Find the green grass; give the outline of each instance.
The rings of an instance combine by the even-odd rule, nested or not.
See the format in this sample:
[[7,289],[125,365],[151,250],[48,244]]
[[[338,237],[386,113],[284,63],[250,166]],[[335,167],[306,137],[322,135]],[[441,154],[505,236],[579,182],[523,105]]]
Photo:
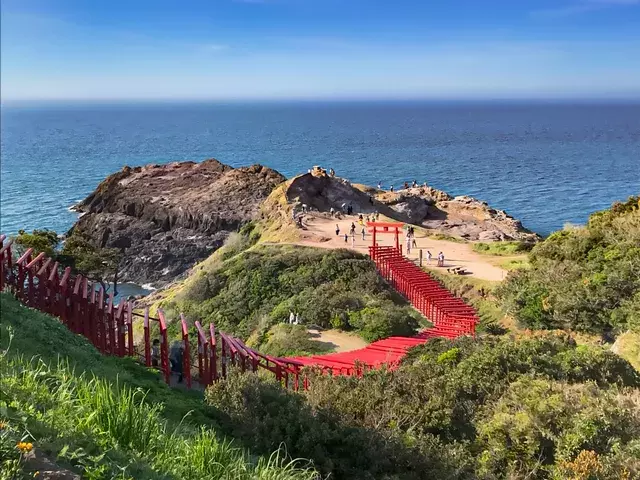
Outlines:
[[640,371],[640,332],[627,331],[618,337],[615,344],[617,354],[624,358],[632,364],[636,370]]
[[435,240],[441,240],[453,242],[458,243],[469,243],[464,239],[460,237],[452,236],[447,234],[441,233],[434,233],[432,234],[428,234],[428,237]]
[[526,258],[521,259],[510,259],[500,263],[500,267],[508,271],[530,268],[530,264]]
[[[269,458],[256,458],[218,434],[211,426],[213,408],[204,405],[201,394],[172,389],[161,383],[157,373],[149,371],[132,360],[101,356],[85,339],[70,332],[55,319],[23,306],[4,292],[0,297],[2,307],[0,369],[2,373],[0,380],[0,478],[25,478],[31,466],[16,448],[17,441],[27,441],[59,466],[80,473],[87,479],[255,479],[292,480],[317,478],[307,461],[290,462],[279,451]],[[5,471],[14,476],[3,476]]]
[[511,242],[505,241],[503,242],[496,242],[484,243],[480,242],[472,244],[472,250],[478,253],[489,255],[508,256],[523,254],[531,250],[532,245],[523,242],[513,241]]

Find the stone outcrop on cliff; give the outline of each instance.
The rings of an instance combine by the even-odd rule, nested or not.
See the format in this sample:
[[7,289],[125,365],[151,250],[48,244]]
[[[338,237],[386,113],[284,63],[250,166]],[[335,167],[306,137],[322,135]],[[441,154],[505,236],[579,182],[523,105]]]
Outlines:
[[354,185],[342,179],[312,172],[294,178],[287,183],[284,194],[288,203],[300,208],[303,203],[315,210],[326,212],[333,208],[340,211],[342,204],[352,205],[355,213],[371,213],[376,211],[390,218],[400,221],[422,226],[437,232],[472,240],[493,241],[506,240],[537,241],[539,237],[523,227],[519,220],[513,218],[504,211],[493,209],[486,203],[467,196],[453,197],[445,192],[429,186],[425,186],[403,189],[394,192],[378,190],[374,188],[361,185]]
[[170,281],[219,248],[230,233],[256,217],[260,205],[277,185],[286,179],[274,170],[258,165],[234,169],[213,159],[200,162],[182,162],[133,168],[127,167],[104,180],[91,195],[75,207],[82,215],[71,232],[87,235],[97,246],[123,248],[125,253],[120,274],[123,281],[160,284]]

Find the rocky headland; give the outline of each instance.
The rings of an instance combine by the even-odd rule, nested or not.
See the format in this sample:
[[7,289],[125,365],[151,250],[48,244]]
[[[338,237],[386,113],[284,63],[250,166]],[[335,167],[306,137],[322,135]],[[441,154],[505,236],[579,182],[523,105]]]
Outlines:
[[252,220],[262,224],[263,232],[273,227],[280,232],[297,233],[292,212],[301,212],[303,204],[311,212],[328,213],[331,208],[339,212],[344,205],[351,205],[355,213],[379,213],[391,219],[421,226],[433,231],[470,240],[492,241],[513,240],[536,242],[539,237],[523,227],[521,223],[507,214],[471,197],[452,197],[445,192],[426,186],[391,192],[354,184],[318,169],[288,180],[276,171],[260,165],[232,168],[212,158],[201,162],[181,162],[132,168],[126,167],[105,179],[88,197],[74,208],[82,214],[69,234],[82,234],[98,247],[121,248],[124,253],[120,273],[121,281],[162,285],[175,279],[219,248],[230,234]]
[[141,283],[164,284],[174,279],[219,248],[230,233],[237,230],[255,217],[260,205],[277,185],[285,181],[285,177],[273,170],[259,165],[234,169],[214,159],[199,162],[182,162],[133,168],[127,167],[105,179],[92,194],[74,208],[82,214],[69,234],[83,234],[97,246],[124,249],[120,280]]

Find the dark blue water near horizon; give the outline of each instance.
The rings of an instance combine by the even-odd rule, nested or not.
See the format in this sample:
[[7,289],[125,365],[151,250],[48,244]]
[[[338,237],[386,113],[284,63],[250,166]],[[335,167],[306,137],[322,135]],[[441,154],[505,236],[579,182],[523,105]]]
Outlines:
[[524,226],[545,235],[567,223],[584,223],[591,212],[608,207],[612,202],[640,192],[640,104],[616,104],[435,102],[359,103],[152,104],[50,105],[2,106],[0,232],[15,233],[18,229],[49,228],[64,233],[77,217],[67,209],[90,193],[105,176],[127,166],[183,160],[202,160],[212,157],[236,167],[259,162],[292,177],[315,165],[334,168],[338,174],[359,183],[393,185],[416,179],[456,195],[469,194],[522,219]]

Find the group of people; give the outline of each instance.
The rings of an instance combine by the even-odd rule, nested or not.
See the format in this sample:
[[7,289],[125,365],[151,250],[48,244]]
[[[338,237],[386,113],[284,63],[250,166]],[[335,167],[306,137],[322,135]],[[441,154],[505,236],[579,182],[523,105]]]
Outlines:
[[288,321],[289,324],[298,325],[300,324],[300,320],[299,315],[298,313],[293,314],[295,313],[292,311],[290,311],[290,313]]
[[[414,179],[411,185],[406,181],[404,182],[403,187],[405,189],[413,188],[417,188],[419,186],[418,182]],[[383,187],[382,182],[378,182],[377,189],[379,190],[383,190]],[[394,192],[394,186],[390,184],[389,190],[390,192]],[[423,187],[427,187],[427,183],[425,182],[424,181],[423,186]]]

